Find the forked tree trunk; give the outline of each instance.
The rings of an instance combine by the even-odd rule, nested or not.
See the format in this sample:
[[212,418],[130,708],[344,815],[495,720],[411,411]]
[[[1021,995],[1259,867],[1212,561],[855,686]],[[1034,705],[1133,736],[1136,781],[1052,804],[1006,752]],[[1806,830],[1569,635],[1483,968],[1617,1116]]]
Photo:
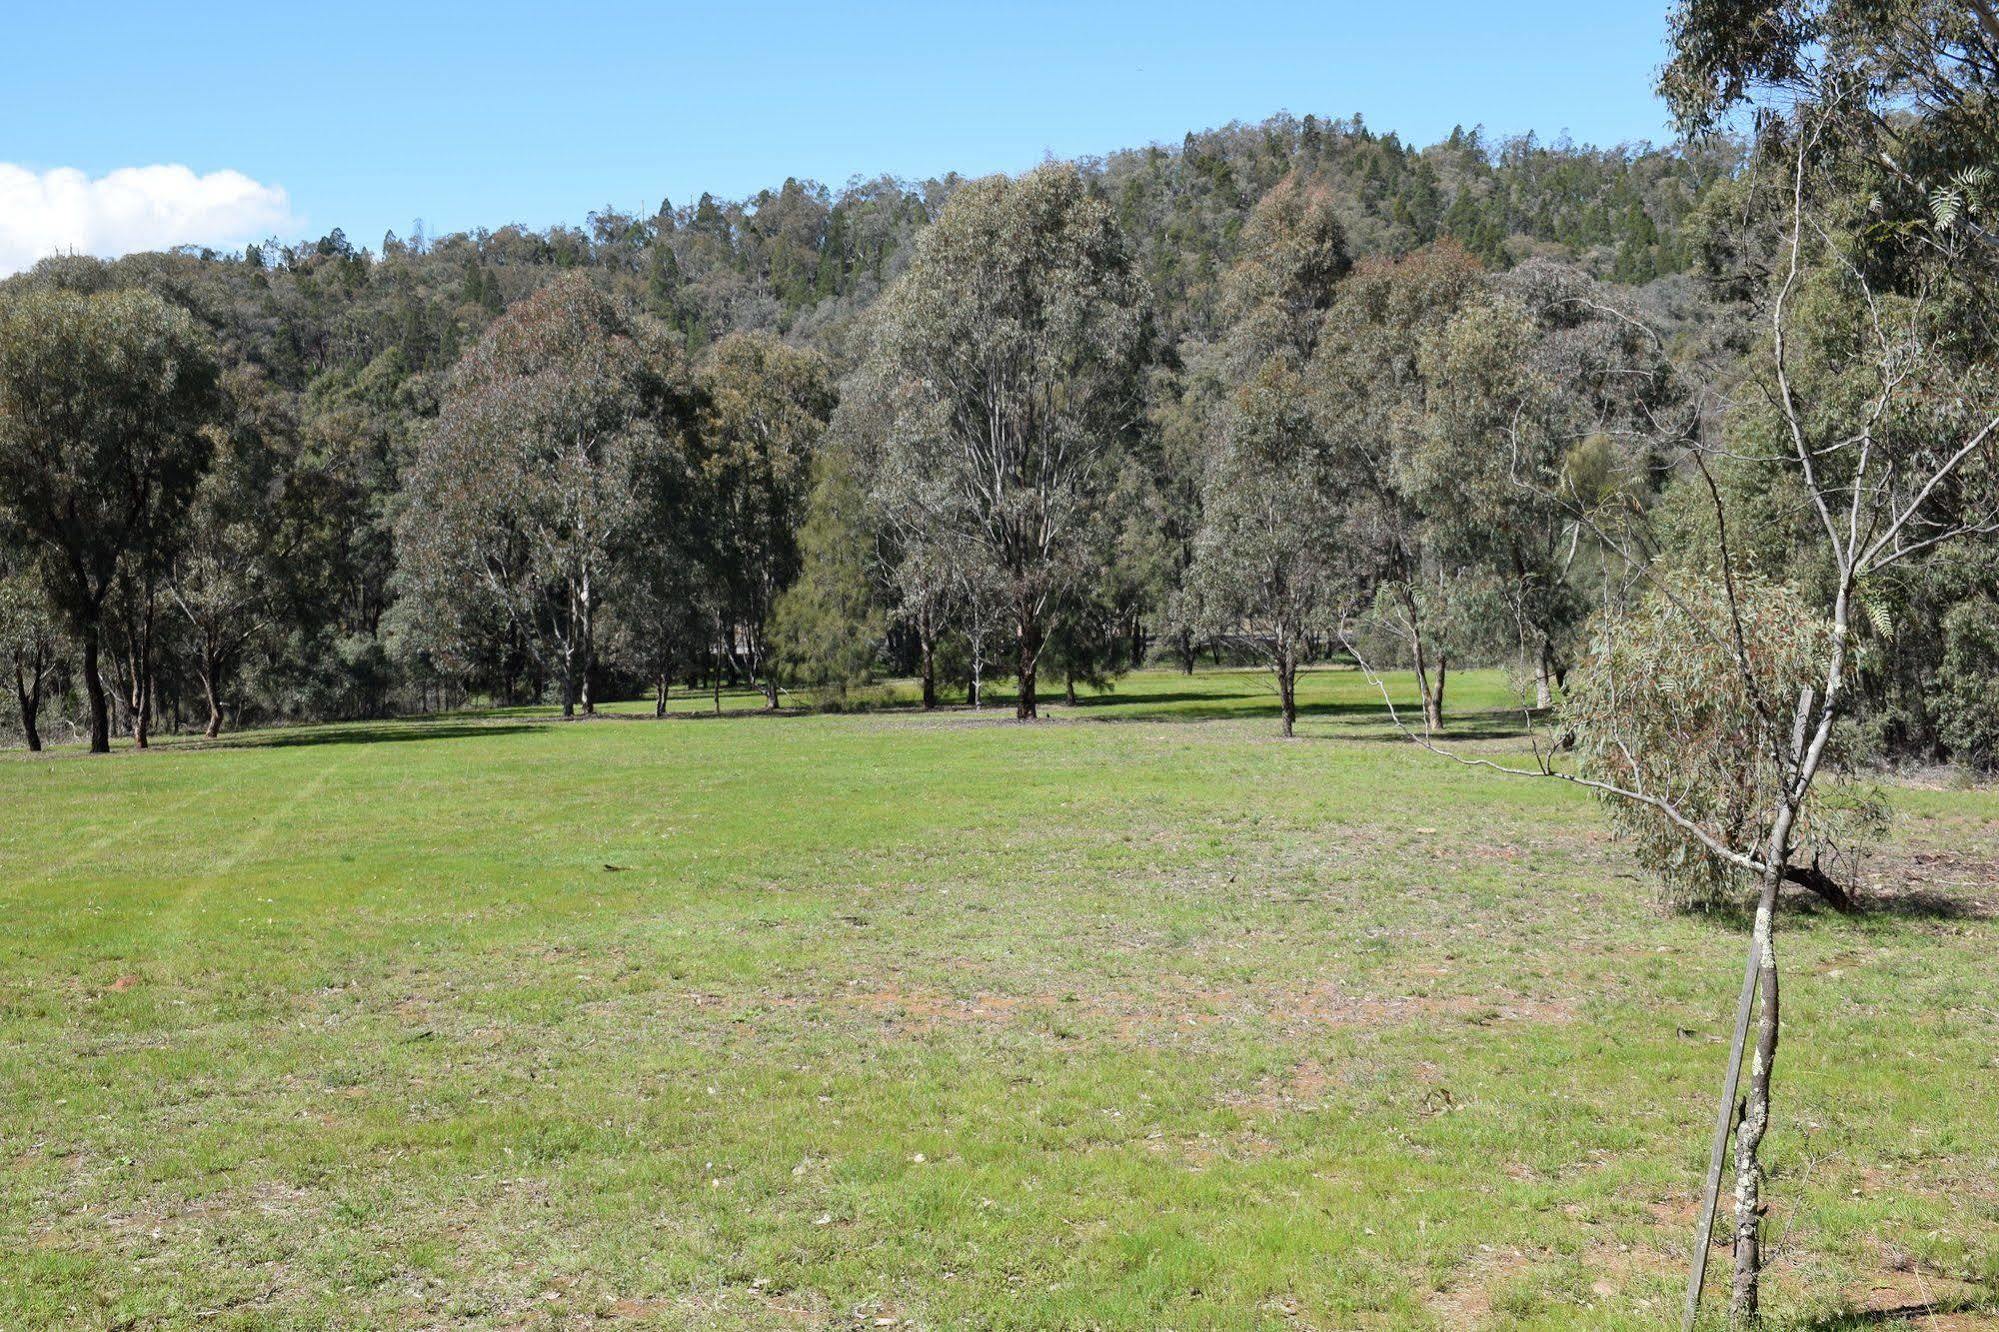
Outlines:
[[208,711],[208,717],[204,732],[205,738],[213,740],[219,737],[223,722],[217,682],[222,668],[212,637],[204,635],[199,668],[200,681]]
[[1179,659],[1183,675],[1191,676],[1195,670],[1198,646],[1190,632],[1183,630],[1177,635],[1176,652]]
[[669,674],[663,671],[656,676],[656,695],[655,714],[656,718],[662,718],[666,716],[670,685]]

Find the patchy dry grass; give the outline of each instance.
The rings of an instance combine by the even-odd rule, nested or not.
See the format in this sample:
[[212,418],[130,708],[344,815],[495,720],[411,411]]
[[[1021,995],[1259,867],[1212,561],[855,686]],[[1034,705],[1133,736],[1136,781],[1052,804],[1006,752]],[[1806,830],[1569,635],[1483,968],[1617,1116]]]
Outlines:
[[[1351,675],[1315,674],[1299,742],[1275,739],[1271,697],[1252,675],[1144,676],[1030,729],[962,712],[564,725],[518,714],[277,733],[110,758],[0,761],[0,911],[0,1327],[261,1328],[1040,1328],[1657,1327],[1673,1310],[1739,958],[1736,923],[1663,916],[1576,792],[1468,772],[1391,741]],[[1773,1178],[1777,1322],[1795,1328],[1999,1326],[1998,795],[1937,786],[1897,788],[1898,842],[1869,872],[1886,909],[1849,921],[1796,904],[1779,938],[1789,970]],[[1461,744],[1507,749],[1503,717],[1481,717]],[[1498,681],[1470,678],[1468,704],[1496,705]]]

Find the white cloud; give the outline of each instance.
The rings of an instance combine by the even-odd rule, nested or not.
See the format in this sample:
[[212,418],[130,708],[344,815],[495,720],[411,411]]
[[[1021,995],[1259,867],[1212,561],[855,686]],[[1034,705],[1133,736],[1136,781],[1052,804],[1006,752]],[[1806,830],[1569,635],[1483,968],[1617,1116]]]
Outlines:
[[297,229],[286,192],[228,169],[200,176],[181,164],[119,168],[93,180],[72,167],[39,172],[0,161],[0,276],[27,268],[40,259],[57,253],[80,252],[106,257],[185,244],[231,247],[269,235]]

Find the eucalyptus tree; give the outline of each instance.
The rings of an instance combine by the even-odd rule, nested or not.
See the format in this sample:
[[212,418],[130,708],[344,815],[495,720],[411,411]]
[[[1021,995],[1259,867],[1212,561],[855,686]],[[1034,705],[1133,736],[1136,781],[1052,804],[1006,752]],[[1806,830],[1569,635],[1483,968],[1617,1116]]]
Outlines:
[[1561,508],[1561,494],[1538,484],[1560,469],[1566,446],[1558,417],[1561,392],[1555,380],[1535,372],[1539,332],[1525,308],[1502,292],[1488,288],[1471,295],[1445,323],[1428,329],[1418,341],[1416,367],[1425,391],[1399,451],[1397,485],[1420,512],[1419,528],[1426,558],[1442,571],[1454,593],[1449,604],[1459,639],[1498,652],[1509,637],[1533,674],[1537,706],[1552,703],[1552,678],[1580,610],[1567,573],[1574,533]]
[[1429,394],[1436,385],[1425,372],[1424,347],[1486,289],[1487,278],[1477,260],[1454,242],[1440,242],[1399,259],[1363,261],[1343,280],[1322,322],[1316,348],[1303,372],[1310,384],[1309,407],[1346,495],[1342,516],[1350,565],[1370,589],[1370,615],[1401,643],[1417,679],[1427,734],[1443,729],[1450,660],[1477,645],[1480,615],[1476,571],[1435,540],[1436,503],[1453,501],[1430,488],[1411,460],[1436,441]]
[[919,238],[909,267],[882,297],[879,326],[868,355],[872,374],[903,386],[923,408],[884,442],[892,466],[937,481],[933,528],[951,542],[958,559],[988,563],[1005,582],[1012,612],[1018,719],[1036,716],[1035,684],[1051,611],[1080,568],[1115,473],[1115,455],[1142,425],[1141,383],[1148,346],[1145,288],[1113,213],[1070,165],[1050,164],[1019,178],[993,177],[963,186]]
[[663,326],[602,293],[580,275],[568,275],[508,309],[450,375],[436,423],[422,440],[408,475],[397,535],[400,565],[409,594],[423,599],[432,616],[462,616],[482,603],[498,609],[561,689],[564,715],[595,707],[591,690],[597,613],[609,589],[612,560],[640,510],[638,476],[649,454],[680,446],[693,394],[675,343]]
[[[93,752],[108,752],[112,718],[101,667],[108,601],[123,582],[148,587],[172,549],[175,523],[211,454],[211,428],[221,409],[218,368],[209,342],[185,311],[144,290],[79,291],[29,283],[0,293],[0,515],[24,536],[48,601],[79,645]],[[142,707],[151,667],[149,634],[138,644]]]
[[[1999,201],[1990,187],[1990,165],[1999,149],[1999,5],[1985,0],[1680,0],[1671,18],[1673,54],[1659,85],[1685,131],[1703,135],[1746,107],[1757,114],[1757,169],[1743,180],[1744,212],[1756,218],[1732,284],[1763,329],[1732,402],[1728,452],[1777,473],[1805,518],[1799,560],[1813,631],[1823,640],[1796,692],[1757,689],[1755,664],[1770,635],[1796,630],[1745,618],[1727,504],[1710,468],[1702,466],[1729,623],[1725,639],[1759,723],[1743,741],[1767,754],[1768,783],[1760,814],[1738,838],[1721,837],[1658,797],[1636,802],[1757,885],[1756,910],[1686,1304],[1686,1323],[1694,1322],[1725,1149],[1734,1134],[1734,1318],[1757,1317],[1762,1259],[1762,1143],[1770,1122],[1772,1073],[1780,1029],[1775,909],[1814,792],[1856,703],[1856,658],[1869,591],[1891,571],[1999,531],[1999,382],[1992,365],[1999,334]],[[1738,1122],[1734,1103],[1751,1014],[1757,1020],[1748,1091]]]
[[[1839,142],[1855,85],[1841,77],[1768,122],[1760,169],[1783,184],[1763,271],[1740,284],[1761,329],[1747,355],[1708,388],[1701,430],[1673,429],[1657,442],[1707,515],[1654,543],[1602,519],[1575,495],[1552,495],[1622,560],[1622,595],[1604,597],[1577,684],[1528,768],[1432,749],[1465,764],[1578,784],[1610,803],[1649,859],[1693,866],[1732,898],[1751,893],[1753,920],[1687,1292],[1686,1325],[1694,1324],[1729,1143],[1733,1140],[1733,1319],[1742,1324],[1758,1317],[1763,1266],[1764,1162],[1781,1017],[1775,910],[1785,882],[1822,889],[1817,855],[1870,833],[1877,812],[1838,789],[1843,748],[1858,694],[1854,664],[1869,590],[1905,562],[1999,532],[1999,377],[1988,356],[1967,355],[1961,315],[1976,236],[1939,219],[1912,224],[1879,263],[1860,261],[1874,228]],[[1733,467],[1760,473],[1797,516],[1798,544],[1777,567],[1760,567],[1744,541],[1742,505],[1718,475]],[[1557,737],[1575,745],[1576,764],[1556,763]]]
[[[915,441],[943,436],[946,426],[940,405],[881,358],[871,358],[845,379],[833,426],[844,456],[851,459],[859,504],[850,540],[866,550],[871,584],[890,620],[915,642],[921,706],[930,711],[938,705],[939,651],[946,637],[973,610],[983,611],[989,628],[995,581],[984,552],[951,523],[953,505],[948,475],[910,465],[923,451]],[[974,677],[982,677],[991,632],[971,642]]]
[[1487,381],[1504,380],[1504,389],[1490,396],[1510,404],[1509,419],[1486,436],[1490,443],[1459,479],[1478,496],[1498,545],[1537,708],[1553,706],[1557,685],[1575,660],[1589,605],[1610,592],[1622,562],[1594,529],[1608,526],[1624,541],[1641,528],[1671,470],[1662,464],[1700,424],[1701,398],[1693,390],[1696,377],[1675,364],[1674,344],[1685,347],[1722,326],[1711,303],[1697,293],[1645,294],[1608,288],[1575,266],[1539,258],[1518,266],[1497,280],[1495,295],[1505,318],[1488,322],[1488,338],[1459,340],[1456,354],[1476,358],[1480,344],[1519,362],[1494,368]]
[[1294,375],[1272,364],[1238,392],[1226,441],[1208,464],[1204,484],[1203,519],[1185,589],[1188,618],[1214,636],[1257,652],[1272,672],[1278,689],[1282,734],[1292,736],[1297,716],[1295,684],[1311,633],[1331,628],[1353,583],[1338,507],[1327,500],[1337,481],[1301,401]]
[[302,574],[308,541],[318,529],[316,508],[319,495],[300,456],[292,401],[253,371],[242,368],[224,376],[231,416],[219,431],[213,461],[189,499],[184,536],[163,574],[168,597],[183,619],[192,639],[192,665],[207,711],[204,735],[214,739],[223,727],[227,690],[245,653],[270,631]]
[[1291,737],[1296,721],[1296,680],[1311,634],[1331,626],[1336,607],[1352,589],[1351,566],[1341,530],[1341,476],[1332,450],[1309,401],[1312,389],[1305,374],[1349,263],[1344,232],[1329,194],[1291,178],[1279,183],[1257,206],[1244,233],[1244,257],[1230,274],[1223,303],[1231,319],[1222,354],[1239,375],[1239,386],[1218,415],[1218,439],[1202,473],[1201,525],[1186,578],[1184,603],[1210,634],[1246,645],[1267,661],[1278,686],[1282,733]]
[[733,334],[715,344],[699,370],[702,399],[698,424],[706,489],[715,508],[709,536],[711,558],[726,590],[731,621],[723,640],[745,675],[761,685],[770,709],[779,706],[779,685],[771,666],[770,626],[778,600],[800,573],[798,534],[811,492],[812,460],[837,400],[829,365],[818,353],[795,349],[769,334]]

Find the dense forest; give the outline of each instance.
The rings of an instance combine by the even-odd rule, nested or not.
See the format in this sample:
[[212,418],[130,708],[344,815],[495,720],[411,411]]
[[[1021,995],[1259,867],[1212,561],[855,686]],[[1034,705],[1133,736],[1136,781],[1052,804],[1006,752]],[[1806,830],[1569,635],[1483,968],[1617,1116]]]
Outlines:
[[[1460,131],[1424,149],[1351,120],[1279,117],[1032,172],[1010,191],[963,179],[785,183],[751,198],[590,213],[586,225],[385,238],[367,250],[337,231],[311,243],[47,262],[7,282],[1,338],[30,351],[41,327],[116,294],[157,298],[116,316],[123,327],[151,319],[193,402],[90,501],[106,513],[72,569],[36,575],[52,527],[17,505],[5,529],[5,626],[20,736],[206,728],[544,699],[587,712],[600,698],[726,681],[861,703],[872,679],[920,675],[926,699],[977,698],[988,675],[1029,684],[1101,684],[1147,659],[1263,661],[1273,667],[1288,727],[1297,666],[1366,649],[1418,672],[1430,729],[1445,727],[1448,671],[1464,664],[1518,663],[1525,689],[1544,707],[1582,650],[1591,603],[1615,577],[1606,545],[1555,507],[1527,503],[1466,441],[1505,433],[1494,404],[1525,402],[1524,373],[1564,482],[1671,523],[1683,484],[1641,438],[1673,413],[1700,414],[1682,364],[1742,348],[1743,196],[1755,168],[1746,142],[1720,134],[1671,148],[1604,149]],[[932,292],[961,278],[927,237],[956,212],[962,247],[1042,246],[1052,259],[1030,282],[1067,284],[1119,318],[1110,332],[1085,310],[1063,335],[1115,344],[1118,364],[1095,364],[1094,403],[1041,403],[1077,438],[1062,467],[1018,478],[1032,513],[949,514],[967,463],[896,405],[883,349],[929,337],[948,349],[983,335],[910,298],[928,252]],[[1990,547],[1975,544],[1877,592],[1864,746],[1879,757],[1992,761],[1999,730],[1991,699],[1935,687],[1944,663],[1999,654]],[[996,320],[1054,318],[968,286],[957,299]],[[1329,437],[1351,440],[1350,456],[1327,464]]]

